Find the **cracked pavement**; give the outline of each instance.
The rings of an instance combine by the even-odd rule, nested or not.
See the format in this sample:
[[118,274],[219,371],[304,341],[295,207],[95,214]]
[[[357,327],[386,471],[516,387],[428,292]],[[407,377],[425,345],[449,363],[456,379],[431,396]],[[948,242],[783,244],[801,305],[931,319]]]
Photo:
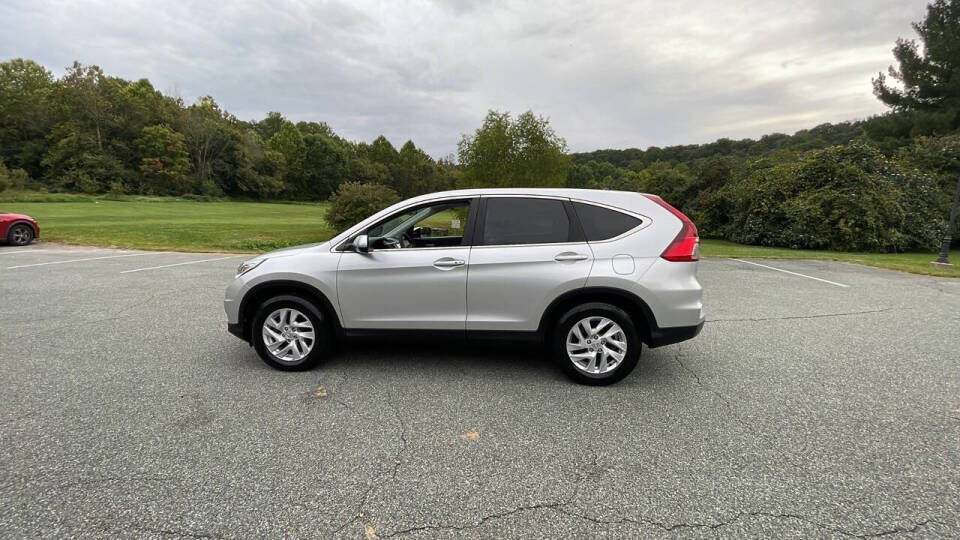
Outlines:
[[619,384],[601,389],[570,384],[535,347],[371,344],[343,350],[311,373],[273,372],[244,344],[226,333],[221,294],[240,259],[121,274],[124,270],[210,258],[204,254],[164,254],[15,269],[10,266],[109,254],[109,250],[40,244],[28,252],[0,257],[0,537],[113,538],[323,538],[788,537],[807,538],[960,537],[960,282],[830,262],[776,261],[778,267],[850,285],[845,289],[724,259],[701,262],[708,322],[700,336],[689,342],[644,352],[637,371]]

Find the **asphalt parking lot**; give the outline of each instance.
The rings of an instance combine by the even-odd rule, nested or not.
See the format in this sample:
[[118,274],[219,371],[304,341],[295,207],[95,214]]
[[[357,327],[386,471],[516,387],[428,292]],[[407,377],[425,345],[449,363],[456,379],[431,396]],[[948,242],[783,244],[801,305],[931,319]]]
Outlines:
[[531,348],[478,348],[446,344],[359,347],[343,351],[312,372],[286,373],[268,369],[250,348],[226,332],[221,296],[242,256],[124,251],[39,244],[25,248],[0,247],[0,534],[4,537],[250,538],[653,537],[960,537],[960,280],[919,276],[840,263],[711,259],[700,263],[709,320],[698,339],[644,352],[638,370],[614,387],[596,388],[573,384]]

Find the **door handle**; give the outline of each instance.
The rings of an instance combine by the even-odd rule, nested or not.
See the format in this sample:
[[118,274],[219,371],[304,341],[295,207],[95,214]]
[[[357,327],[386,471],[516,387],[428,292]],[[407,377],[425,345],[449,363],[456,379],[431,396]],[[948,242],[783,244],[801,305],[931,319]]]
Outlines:
[[458,259],[454,259],[449,257],[445,257],[436,260],[433,264],[435,267],[442,268],[451,268],[465,265],[465,261]]
[[580,261],[585,260],[589,257],[587,255],[571,252],[562,252],[564,253],[557,254],[554,258],[555,261],[559,262],[563,262]]

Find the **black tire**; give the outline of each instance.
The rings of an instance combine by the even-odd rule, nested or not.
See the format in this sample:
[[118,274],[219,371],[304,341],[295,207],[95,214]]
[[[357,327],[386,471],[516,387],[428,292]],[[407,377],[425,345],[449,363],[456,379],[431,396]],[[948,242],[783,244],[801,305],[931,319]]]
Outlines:
[[[613,305],[599,302],[581,304],[573,308],[560,317],[551,335],[552,353],[557,364],[570,378],[579,383],[587,385],[608,385],[620,381],[635,369],[641,353],[642,341],[630,316],[623,310]],[[592,374],[578,368],[567,352],[567,337],[574,325],[590,317],[603,317],[612,321],[620,327],[626,340],[626,350],[623,358],[615,368],[602,374]]]
[[28,225],[22,223],[12,226],[8,231],[6,240],[9,245],[20,246],[25,246],[31,243],[34,238],[34,229]]
[[[274,368],[286,371],[304,371],[313,368],[333,351],[333,335],[328,321],[319,309],[311,302],[298,296],[290,295],[281,295],[266,300],[258,309],[251,324],[250,332],[251,340],[256,351],[263,361]],[[283,360],[273,355],[264,340],[263,331],[266,319],[275,312],[285,308],[293,309],[305,316],[313,326],[314,332],[314,339],[310,351],[304,356],[298,360]]]

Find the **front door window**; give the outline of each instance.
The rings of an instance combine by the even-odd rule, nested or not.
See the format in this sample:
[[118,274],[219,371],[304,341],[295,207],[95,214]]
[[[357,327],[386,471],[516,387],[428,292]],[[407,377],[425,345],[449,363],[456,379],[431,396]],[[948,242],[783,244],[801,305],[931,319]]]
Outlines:
[[445,201],[402,211],[389,217],[367,230],[370,248],[375,250],[435,247],[451,247],[463,245],[463,240],[467,225],[470,201]]

